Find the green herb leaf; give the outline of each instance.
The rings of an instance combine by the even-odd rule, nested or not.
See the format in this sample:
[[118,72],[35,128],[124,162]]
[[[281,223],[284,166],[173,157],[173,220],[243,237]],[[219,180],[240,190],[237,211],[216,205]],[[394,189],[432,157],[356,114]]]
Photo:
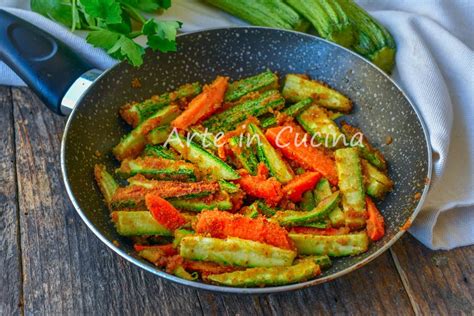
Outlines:
[[71,3],[69,1],[47,0],[31,0],[30,5],[32,10],[45,16],[52,20],[63,24],[69,27],[71,27],[73,23]]
[[87,38],[87,42],[91,44],[96,47],[102,48],[106,50],[108,50],[112,48],[120,38],[121,34],[104,29],[103,30],[93,31],[88,34]]
[[121,59],[126,59],[134,66],[139,66],[144,62],[142,57],[144,53],[144,48],[139,45],[132,40],[121,34],[120,37],[113,47],[106,51],[114,57]]
[[108,24],[117,24],[122,22],[122,18],[121,16],[122,10],[118,2],[114,0],[81,0],[81,3],[86,13],[93,17],[101,19]]
[[165,53],[168,52],[177,50],[176,43],[175,41],[172,41],[160,38],[160,37],[155,35],[153,36],[149,36],[148,38],[147,45],[155,51],[158,50]]

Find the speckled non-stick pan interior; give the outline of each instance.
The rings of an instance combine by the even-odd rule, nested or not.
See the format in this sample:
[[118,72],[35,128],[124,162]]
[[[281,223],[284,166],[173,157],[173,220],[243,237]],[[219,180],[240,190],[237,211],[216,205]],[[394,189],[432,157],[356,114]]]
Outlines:
[[[260,293],[294,289],[335,278],[364,264],[384,250],[401,235],[402,227],[415,213],[419,202],[414,196],[418,193],[423,194],[427,187],[426,178],[430,176],[430,151],[423,126],[418,115],[406,97],[389,78],[373,66],[351,52],[312,36],[299,33],[260,28],[231,28],[187,34],[178,38],[178,52],[165,54],[149,53],[142,67],[134,68],[125,63],[120,64],[109,71],[92,87],[69,119],[63,142],[62,163],[67,187],[72,200],[87,225],[110,247],[123,256],[147,270],[177,282],[213,290]],[[93,166],[97,163],[104,163],[111,171],[118,166],[111,154],[111,149],[129,129],[119,118],[118,108],[126,102],[145,99],[151,95],[171,90],[182,84],[195,81],[210,82],[218,75],[228,76],[233,80],[259,73],[269,68],[279,73],[281,77],[288,73],[303,73],[325,82],[349,97],[355,104],[352,114],[344,118],[350,123],[360,127],[374,144],[380,149],[389,161],[389,172],[395,183],[395,188],[379,206],[385,218],[387,232],[383,240],[372,245],[367,253],[358,256],[334,260],[334,265],[316,280],[300,284],[274,288],[254,289],[231,289],[182,280],[162,272],[151,264],[135,256],[130,241],[117,235],[109,217],[109,213],[93,180]],[[137,77],[141,83],[141,88],[132,88],[131,83]],[[385,145],[387,136],[393,140],[391,144]],[[112,240],[118,241],[120,246],[113,246]]]

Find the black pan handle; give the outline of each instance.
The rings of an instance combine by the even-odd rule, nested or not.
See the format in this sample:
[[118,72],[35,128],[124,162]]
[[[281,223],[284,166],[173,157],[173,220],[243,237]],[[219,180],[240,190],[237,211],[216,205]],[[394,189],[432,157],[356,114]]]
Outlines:
[[82,59],[63,43],[32,24],[5,11],[0,9],[0,59],[8,65],[40,98],[54,113],[61,114],[61,101],[72,84],[82,75],[95,67]]

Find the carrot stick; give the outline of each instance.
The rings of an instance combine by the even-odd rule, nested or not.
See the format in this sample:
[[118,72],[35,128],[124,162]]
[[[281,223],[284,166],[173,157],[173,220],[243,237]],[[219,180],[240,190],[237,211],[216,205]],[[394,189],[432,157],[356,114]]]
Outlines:
[[313,189],[316,184],[322,177],[319,172],[307,172],[302,174],[295,177],[283,187],[283,191],[291,201],[296,202],[301,201],[303,193],[309,190]]
[[257,168],[257,175],[253,176],[245,172],[241,172],[241,178],[238,180],[241,188],[243,190],[248,194],[254,197],[265,199],[266,203],[270,206],[276,205],[281,199],[283,195],[282,187],[280,182],[274,178],[266,179],[268,173],[268,169],[263,164],[259,164]]
[[148,209],[151,213],[155,220],[170,230],[174,230],[187,223],[183,215],[167,201],[162,198],[158,195],[154,193],[148,193],[145,197],[145,202]]
[[272,145],[279,149],[286,158],[294,161],[304,168],[321,173],[326,178],[334,185],[337,185],[337,174],[334,159],[329,155],[323,149],[311,146],[308,142],[303,140],[304,134],[297,132],[294,127],[288,126],[281,126],[268,129],[265,135]]
[[194,124],[212,115],[217,109],[221,107],[226,89],[228,85],[228,78],[226,77],[218,76],[211,85],[205,86],[203,92],[194,98],[189,104],[186,110],[183,112],[171,123],[174,128],[185,129],[189,126]]
[[384,223],[384,219],[382,215],[379,211],[376,206],[370,198],[366,196],[366,205],[368,214],[367,225],[366,227],[369,238],[373,241],[379,240],[384,236],[385,232]]
[[269,222],[263,217],[253,219],[237,214],[233,214],[222,211],[205,211],[198,215],[198,218],[194,226],[196,232],[200,234],[208,234],[215,238],[220,238],[235,237],[264,243],[278,247],[288,249],[293,249],[293,245],[291,240],[288,236],[288,232],[277,224]]

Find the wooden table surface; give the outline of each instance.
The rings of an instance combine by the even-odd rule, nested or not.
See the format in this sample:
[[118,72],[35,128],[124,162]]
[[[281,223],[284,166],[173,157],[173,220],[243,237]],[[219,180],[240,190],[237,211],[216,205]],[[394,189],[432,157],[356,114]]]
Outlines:
[[66,194],[60,171],[60,142],[66,119],[50,113],[27,88],[0,87],[0,315],[32,314],[65,315],[98,314],[121,314],[144,315],[157,314],[176,315],[199,314],[238,314],[242,315],[265,314],[299,315],[304,314],[376,314],[399,315],[422,314],[474,314],[474,288],[473,283],[474,247],[466,247],[448,251],[431,251],[407,234],[388,251],[366,266],[337,280],[307,289],[289,293],[264,296],[241,296],[223,295],[191,289],[165,281],[130,264],[107,248],[80,220]]

